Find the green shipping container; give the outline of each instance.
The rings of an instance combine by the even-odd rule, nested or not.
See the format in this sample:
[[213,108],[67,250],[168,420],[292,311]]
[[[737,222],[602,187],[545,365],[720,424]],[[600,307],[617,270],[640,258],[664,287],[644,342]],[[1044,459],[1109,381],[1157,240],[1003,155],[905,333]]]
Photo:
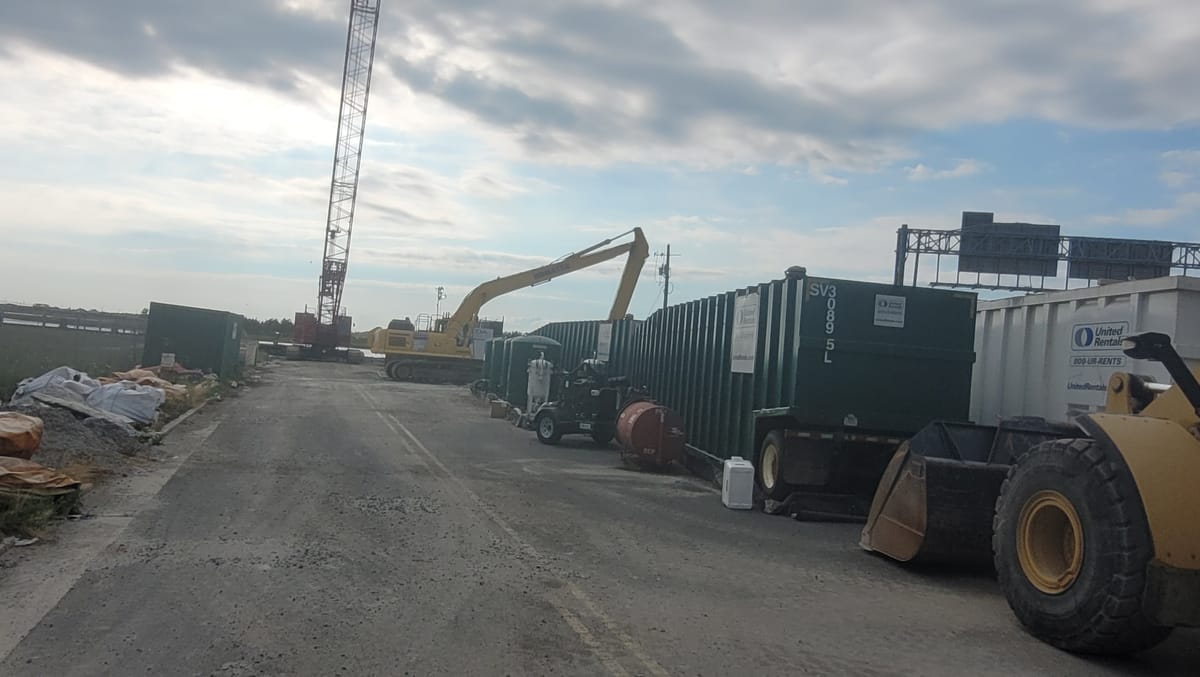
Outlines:
[[207,309],[152,302],[149,307],[142,364],[148,366],[161,364],[163,353],[173,353],[175,361],[190,369],[198,369],[217,374],[224,379],[238,378],[241,374],[240,351],[243,318],[238,314]]
[[[629,375],[632,384],[648,386],[653,397],[683,415],[690,447],[713,460],[738,456],[754,459],[764,435],[773,425],[831,435],[846,433],[907,437],[934,419],[966,420],[974,356],[975,294],[815,277],[793,268],[787,278],[669,307],[622,331],[614,330],[612,373]],[[594,345],[600,321],[549,324],[537,333],[564,342],[564,356],[578,357]]]

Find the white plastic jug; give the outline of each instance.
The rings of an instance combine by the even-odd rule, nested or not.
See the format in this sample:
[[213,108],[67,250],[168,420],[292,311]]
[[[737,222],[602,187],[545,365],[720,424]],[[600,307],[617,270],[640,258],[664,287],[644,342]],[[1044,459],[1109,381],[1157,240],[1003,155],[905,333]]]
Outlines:
[[724,461],[723,465],[722,502],[728,509],[753,509],[754,468],[752,463],[740,457],[733,457]]

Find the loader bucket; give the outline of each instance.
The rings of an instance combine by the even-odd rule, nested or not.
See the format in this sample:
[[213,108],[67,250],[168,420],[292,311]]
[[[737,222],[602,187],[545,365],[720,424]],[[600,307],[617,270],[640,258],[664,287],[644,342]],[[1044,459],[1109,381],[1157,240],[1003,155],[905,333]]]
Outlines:
[[1038,420],[1024,419],[1005,423],[998,427],[942,422],[933,422],[902,445],[892,458],[876,490],[860,544],[866,550],[879,552],[899,561],[953,563],[974,566],[988,564],[992,559],[991,541],[994,506],[1003,482],[1014,456],[1042,441],[1071,435],[1072,429]]

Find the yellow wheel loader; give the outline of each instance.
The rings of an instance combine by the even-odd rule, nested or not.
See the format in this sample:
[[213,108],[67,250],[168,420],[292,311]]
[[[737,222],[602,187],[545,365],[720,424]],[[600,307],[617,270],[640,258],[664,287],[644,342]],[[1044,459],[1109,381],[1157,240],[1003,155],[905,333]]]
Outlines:
[[1175,382],[1170,388],[1129,373],[1114,373],[1108,385],[1105,412],[1079,416],[1073,429],[1026,418],[994,427],[935,422],[900,447],[878,486],[860,545],[902,561],[968,561],[990,559],[1011,609],[1029,633],[1059,648],[1079,653],[1120,654],[1145,650],[1164,640],[1174,626],[1200,626],[1200,386],[1165,334],[1149,333],[1125,338],[1122,350],[1130,357],[1161,362]]

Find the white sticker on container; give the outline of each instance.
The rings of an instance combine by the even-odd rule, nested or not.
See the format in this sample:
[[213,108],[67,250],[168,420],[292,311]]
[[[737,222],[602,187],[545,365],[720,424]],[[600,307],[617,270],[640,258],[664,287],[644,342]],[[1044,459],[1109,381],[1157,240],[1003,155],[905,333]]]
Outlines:
[[756,292],[737,297],[734,306],[734,318],[731,342],[731,372],[753,374],[755,369],[758,322],[759,294]]
[[905,324],[906,304],[906,297],[878,294],[875,296],[874,317],[874,325],[883,327],[904,328]]
[[599,325],[597,334],[596,359],[607,362],[610,358],[613,325],[610,323],[603,323]]

